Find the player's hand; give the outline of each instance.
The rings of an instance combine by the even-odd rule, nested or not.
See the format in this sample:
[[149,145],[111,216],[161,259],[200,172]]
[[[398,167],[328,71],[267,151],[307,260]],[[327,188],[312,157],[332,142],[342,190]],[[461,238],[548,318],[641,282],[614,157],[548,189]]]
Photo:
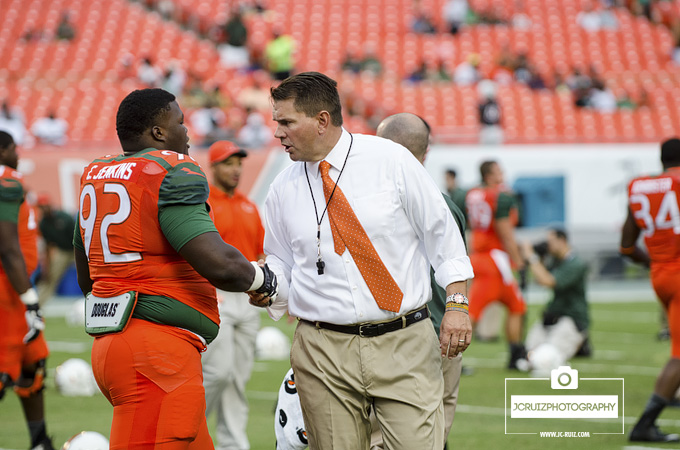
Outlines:
[[278,282],[276,276],[269,268],[267,264],[263,260],[258,261],[258,265],[263,272],[264,278],[262,286],[256,290],[247,293],[250,298],[250,303],[255,306],[262,307],[270,306],[275,300],[278,294]]
[[270,306],[273,302],[267,295],[255,292],[256,291],[251,291],[247,293],[249,297],[249,301],[253,306],[262,307],[266,307]]
[[449,311],[444,314],[440,329],[440,348],[442,357],[452,359],[467,349],[471,342],[472,334],[472,328],[468,313],[460,311]]
[[25,344],[30,342],[37,338],[42,330],[45,328],[44,320],[40,311],[38,304],[32,305],[26,305],[27,310],[25,313],[25,317],[29,330],[25,336],[24,335],[23,341]]
[[276,275],[271,271],[266,263],[261,267],[264,274],[264,281],[261,287],[254,292],[264,294],[270,298],[272,302],[275,300],[278,293],[278,283]]

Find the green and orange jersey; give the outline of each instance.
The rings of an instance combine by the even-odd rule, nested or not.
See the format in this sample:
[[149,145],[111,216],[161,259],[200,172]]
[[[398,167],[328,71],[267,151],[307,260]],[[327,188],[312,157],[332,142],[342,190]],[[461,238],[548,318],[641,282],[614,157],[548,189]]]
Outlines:
[[215,225],[223,240],[227,243],[235,247],[249,260],[256,261],[263,251],[264,230],[260,216],[256,207],[243,193],[236,189],[232,197],[215,186],[210,186],[209,201],[214,218]]
[[[22,175],[9,167],[0,164],[0,221],[8,221],[17,224],[20,246],[25,262],[28,274],[32,273],[36,269],[38,262],[38,249],[37,245],[38,231],[35,210],[25,199],[25,193],[22,181]],[[0,263],[0,279],[4,286],[10,284]]]
[[[80,203],[77,233],[74,237],[74,245],[87,253],[94,296],[107,297],[115,296],[132,290],[140,293],[134,316],[191,330],[211,341],[219,322],[215,288],[192,267],[177,251],[188,241],[205,232],[216,231],[207,214],[208,184],[202,169],[190,156],[171,151],[147,149],[129,156],[117,155],[95,160],[86,167],[81,178]],[[193,325],[182,326],[186,320],[193,320]],[[165,220],[170,216],[176,219],[180,214],[181,220]],[[196,320],[187,318],[187,314],[197,316]]]
[[680,167],[668,169],[660,175],[640,177],[632,180],[628,187],[628,203],[636,223],[642,232],[652,264],[657,263],[680,263]]
[[466,204],[468,224],[471,230],[471,253],[484,253],[496,249],[506,251],[495,229],[495,224],[498,219],[509,218],[513,225],[517,225],[519,217],[517,204],[514,194],[502,185],[494,187],[481,186],[470,189],[466,196]]

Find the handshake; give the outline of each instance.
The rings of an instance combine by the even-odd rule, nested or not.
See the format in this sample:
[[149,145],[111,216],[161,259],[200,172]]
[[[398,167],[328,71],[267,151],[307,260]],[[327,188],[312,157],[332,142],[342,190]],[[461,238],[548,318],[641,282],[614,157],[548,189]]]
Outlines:
[[251,262],[255,268],[256,272],[253,282],[247,293],[250,298],[250,303],[255,306],[262,307],[269,307],[275,300],[278,293],[278,282],[275,274],[271,271],[266,263],[262,262],[262,265],[255,262]]

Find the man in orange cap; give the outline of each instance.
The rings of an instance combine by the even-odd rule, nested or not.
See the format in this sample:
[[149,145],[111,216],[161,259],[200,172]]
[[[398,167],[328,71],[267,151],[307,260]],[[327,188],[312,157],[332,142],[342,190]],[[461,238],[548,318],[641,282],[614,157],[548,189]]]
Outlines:
[[[202,358],[206,399],[206,416],[217,410],[217,450],[233,449],[246,450],[250,448],[246,432],[248,409],[245,386],[250,377],[255,355],[255,343],[260,324],[259,311],[249,303],[247,294],[218,290],[218,296],[221,322],[219,335],[208,347]],[[247,152],[228,141],[218,141],[211,146],[209,152],[213,183],[210,187],[209,201],[213,212],[215,225],[223,240],[235,247],[247,258],[254,261],[264,259],[263,248],[264,230],[256,205],[237,189],[242,171],[242,159],[247,156]]]

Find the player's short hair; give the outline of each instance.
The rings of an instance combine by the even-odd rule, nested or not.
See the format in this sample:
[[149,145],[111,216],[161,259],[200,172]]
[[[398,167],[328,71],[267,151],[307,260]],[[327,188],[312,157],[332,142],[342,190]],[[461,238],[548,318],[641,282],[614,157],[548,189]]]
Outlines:
[[565,241],[566,242],[568,242],[568,236],[566,230],[560,227],[553,227],[549,228],[550,232],[554,233],[556,237]]
[[452,169],[447,169],[446,172],[446,174],[451,176],[455,178],[457,177],[457,173],[456,170]]
[[155,125],[159,116],[170,111],[170,105],[176,98],[174,95],[162,89],[147,89],[135,90],[123,99],[118,109],[116,117],[116,129],[120,142],[130,142],[139,139],[145,131],[149,129]]
[[14,144],[14,140],[12,136],[8,133],[4,131],[0,131],[0,148],[6,149],[7,148],[13,144]]
[[497,164],[498,163],[494,160],[488,160],[481,163],[480,168],[480,174],[483,181],[492,171],[493,166]]
[[680,165],[680,139],[676,138],[672,138],[663,142],[661,146],[661,161],[664,166],[673,166]]
[[317,72],[304,72],[285,79],[279,86],[270,88],[271,97],[275,101],[294,100],[293,105],[297,111],[304,113],[308,117],[313,117],[323,110],[327,111],[330,115],[332,125],[338,127],[343,124],[342,110],[336,81],[321,73]]

